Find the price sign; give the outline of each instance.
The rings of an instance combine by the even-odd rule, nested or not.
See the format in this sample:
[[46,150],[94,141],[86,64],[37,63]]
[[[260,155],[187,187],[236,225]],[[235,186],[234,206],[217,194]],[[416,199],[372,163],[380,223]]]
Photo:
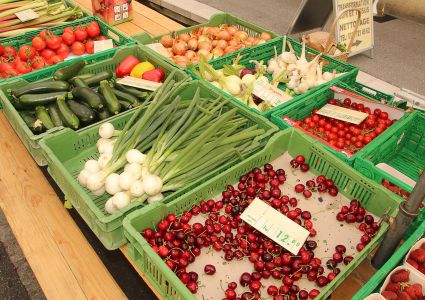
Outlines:
[[[372,48],[374,44],[373,27],[373,17],[372,0],[334,0],[334,12],[337,17],[343,9],[354,8],[361,10],[361,17],[359,26],[352,45],[350,56],[363,52]],[[337,25],[336,36],[337,34],[337,41],[348,46],[349,41],[355,28],[357,16],[357,12],[353,11],[348,11],[342,15]]]
[[94,41],[94,53],[100,52],[105,50],[112,49],[113,47],[113,43],[112,39],[108,39],[106,40]]
[[117,83],[124,85],[152,91],[154,91],[162,85],[162,83],[159,83],[142,79],[137,78],[129,76],[127,76],[117,81]]
[[150,43],[152,44],[147,44],[146,46],[162,55],[163,56],[169,58],[171,58],[171,53],[160,43]]
[[267,102],[274,107],[275,107],[288,101],[292,99],[293,98],[289,95],[270,84],[266,78],[264,78],[264,80],[259,79],[255,81],[254,85],[253,94],[263,100]]
[[317,111],[317,114],[347,122],[352,123],[357,125],[361,123],[363,120],[367,118],[368,114],[334,105],[328,104],[327,104]]
[[303,227],[299,225],[264,202],[256,198],[245,210],[242,214],[241,217],[244,221],[295,255],[298,253],[310,233]]
[[39,17],[37,13],[33,10],[32,9],[28,9],[23,11],[17,12],[15,14],[21,22],[24,22],[29,21],[35,19]]

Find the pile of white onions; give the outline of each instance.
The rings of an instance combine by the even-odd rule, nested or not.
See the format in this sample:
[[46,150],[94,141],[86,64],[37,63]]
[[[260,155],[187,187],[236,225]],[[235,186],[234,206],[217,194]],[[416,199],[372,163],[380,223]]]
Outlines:
[[202,27],[195,29],[190,32],[181,34],[174,38],[169,34],[162,36],[160,42],[163,46],[169,50],[172,60],[177,64],[184,67],[190,62],[196,63],[199,59],[200,54],[204,55],[208,60],[228,54],[247,47],[258,45],[264,43],[272,38],[269,33],[263,32],[257,37],[249,36],[247,32],[240,30],[234,25],[223,24],[216,27]]
[[94,195],[98,196],[102,195],[106,192],[113,196],[107,200],[105,207],[106,211],[111,214],[127,206],[133,198],[139,197],[145,194],[149,195],[148,202],[160,201],[163,197],[161,191],[163,184],[161,178],[151,174],[142,166],[147,156],[136,149],[131,149],[126,153],[125,158],[127,163],[121,173],[112,173],[106,176],[105,168],[112,155],[115,138],[119,133],[111,123],[104,123],[99,128],[99,138],[96,144],[98,151],[100,155],[97,161],[92,159],[85,162],[85,164],[77,179],[80,184],[90,190]]

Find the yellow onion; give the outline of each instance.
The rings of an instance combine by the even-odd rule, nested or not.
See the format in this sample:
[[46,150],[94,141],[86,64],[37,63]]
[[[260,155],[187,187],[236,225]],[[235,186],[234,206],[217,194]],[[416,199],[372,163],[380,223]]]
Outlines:
[[191,50],[196,50],[198,47],[198,42],[196,38],[192,38],[186,43],[188,44],[188,48]]
[[223,56],[224,54],[224,52],[222,48],[217,48],[219,47],[215,48],[210,52],[212,53],[214,58]]
[[173,46],[174,40],[171,36],[172,35],[167,34],[163,36],[162,36],[160,40],[160,42],[164,47],[169,48]]
[[178,65],[184,67],[188,64],[189,60],[186,56],[182,56],[178,55],[173,57],[174,62]]
[[188,48],[187,44],[185,42],[181,41],[176,43],[172,46],[172,50],[175,55],[184,55]]
[[271,39],[272,38],[270,34],[266,32],[262,32],[260,36],[260,40],[261,39],[265,41],[267,41]]

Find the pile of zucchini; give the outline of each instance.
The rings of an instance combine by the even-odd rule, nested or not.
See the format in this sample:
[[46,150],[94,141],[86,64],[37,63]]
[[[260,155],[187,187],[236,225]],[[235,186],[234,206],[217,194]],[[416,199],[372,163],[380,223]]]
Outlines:
[[11,102],[34,134],[38,134],[52,128],[61,126],[78,129],[137,106],[148,98],[149,92],[121,85],[115,82],[112,71],[103,71],[96,74],[89,74],[77,75],[86,64],[83,60],[70,65],[56,70],[52,80],[32,83],[19,88],[9,89]]

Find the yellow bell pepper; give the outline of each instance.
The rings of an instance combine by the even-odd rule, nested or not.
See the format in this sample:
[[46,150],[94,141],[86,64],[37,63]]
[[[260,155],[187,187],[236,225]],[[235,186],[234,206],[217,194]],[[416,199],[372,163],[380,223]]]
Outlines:
[[153,70],[156,68],[150,62],[144,61],[145,62],[138,63],[132,70],[130,74],[131,77],[142,78],[143,74],[144,73],[151,70]]

